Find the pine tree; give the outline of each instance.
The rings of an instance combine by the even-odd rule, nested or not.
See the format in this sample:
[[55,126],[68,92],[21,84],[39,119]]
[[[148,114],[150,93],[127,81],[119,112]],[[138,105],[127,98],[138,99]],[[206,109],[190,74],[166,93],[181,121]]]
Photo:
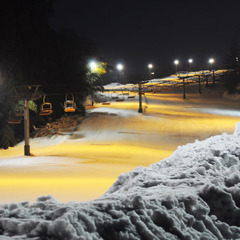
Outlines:
[[6,125],[5,127],[0,130],[0,148],[7,149],[8,147],[12,147],[13,146],[16,144],[16,140],[14,135],[14,131],[13,130],[10,126]]

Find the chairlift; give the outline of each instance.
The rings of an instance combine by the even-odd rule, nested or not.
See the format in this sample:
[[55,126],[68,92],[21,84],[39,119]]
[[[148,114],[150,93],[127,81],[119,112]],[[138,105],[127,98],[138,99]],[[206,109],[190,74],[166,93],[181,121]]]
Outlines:
[[38,113],[42,116],[46,116],[51,114],[52,112],[52,104],[49,102],[47,102],[45,101],[46,95],[44,95],[43,100],[43,102],[41,106],[40,113]]
[[64,107],[64,111],[68,113],[75,112],[76,108],[76,103],[74,101],[74,97],[72,93],[71,95],[71,99],[68,98],[68,94],[66,94],[65,98]]
[[17,117],[16,115],[11,112],[9,114],[9,118],[8,123],[11,124],[20,124],[21,122],[21,118]]
[[102,102],[102,105],[110,105],[110,102]]
[[24,111],[16,111],[15,114],[17,117],[23,117],[24,115]]

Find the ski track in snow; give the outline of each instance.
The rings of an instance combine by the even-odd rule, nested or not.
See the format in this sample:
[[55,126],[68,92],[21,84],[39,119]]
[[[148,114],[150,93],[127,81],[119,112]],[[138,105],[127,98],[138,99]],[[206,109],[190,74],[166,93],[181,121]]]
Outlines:
[[139,167],[130,172],[120,175],[118,179],[102,197],[94,201],[79,203],[74,202],[64,203],[58,203],[52,196],[44,196],[39,198],[32,205],[27,202],[4,204],[0,205],[0,239],[31,239],[38,240],[42,239],[83,240],[116,239],[126,240],[189,239],[236,239],[240,238],[240,131],[240,123],[237,123],[234,134],[223,134],[180,147],[168,158],[147,167]]

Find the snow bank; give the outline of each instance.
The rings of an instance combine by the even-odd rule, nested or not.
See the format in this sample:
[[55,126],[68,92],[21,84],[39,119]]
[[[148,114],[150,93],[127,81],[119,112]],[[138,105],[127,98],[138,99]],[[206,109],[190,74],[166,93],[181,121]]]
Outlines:
[[130,172],[121,175],[111,188],[100,198],[94,201],[83,203],[73,203],[59,204],[52,196],[40,197],[33,205],[27,202],[6,204],[0,205],[0,239],[30,239],[95,240],[104,239],[135,240],[144,239],[148,240],[167,239],[235,239],[240,238],[240,135],[240,124],[239,122],[233,135],[224,134],[212,137],[204,141],[198,141],[178,148],[171,157],[154,164],[147,168],[141,166]]

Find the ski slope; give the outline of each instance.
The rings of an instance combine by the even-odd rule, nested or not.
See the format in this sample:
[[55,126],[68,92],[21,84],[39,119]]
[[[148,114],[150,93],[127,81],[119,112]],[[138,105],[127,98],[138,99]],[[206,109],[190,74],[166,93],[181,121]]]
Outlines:
[[[33,201],[40,196],[51,194],[60,202],[75,201],[87,201],[100,197],[116,180],[119,175],[140,166],[148,166],[171,155],[179,146],[199,140],[203,140],[211,136],[225,133],[232,133],[237,122],[240,122],[238,102],[224,98],[219,98],[222,94],[221,90],[211,91],[205,88],[202,94],[197,94],[197,87],[187,86],[187,100],[182,99],[181,89],[159,93],[146,93],[143,97],[143,113],[138,113],[138,93],[132,92],[124,96],[122,91],[98,93],[108,97],[113,94],[125,101],[110,100],[108,106],[100,102],[94,104],[95,108],[88,111],[87,116],[75,130],[65,135],[30,139],[32,157],[23,157],[23,143],[7,150],[0,150],[0,180],[1,202],[24,201]],[[127,98],[132,94],[136,98]]]

